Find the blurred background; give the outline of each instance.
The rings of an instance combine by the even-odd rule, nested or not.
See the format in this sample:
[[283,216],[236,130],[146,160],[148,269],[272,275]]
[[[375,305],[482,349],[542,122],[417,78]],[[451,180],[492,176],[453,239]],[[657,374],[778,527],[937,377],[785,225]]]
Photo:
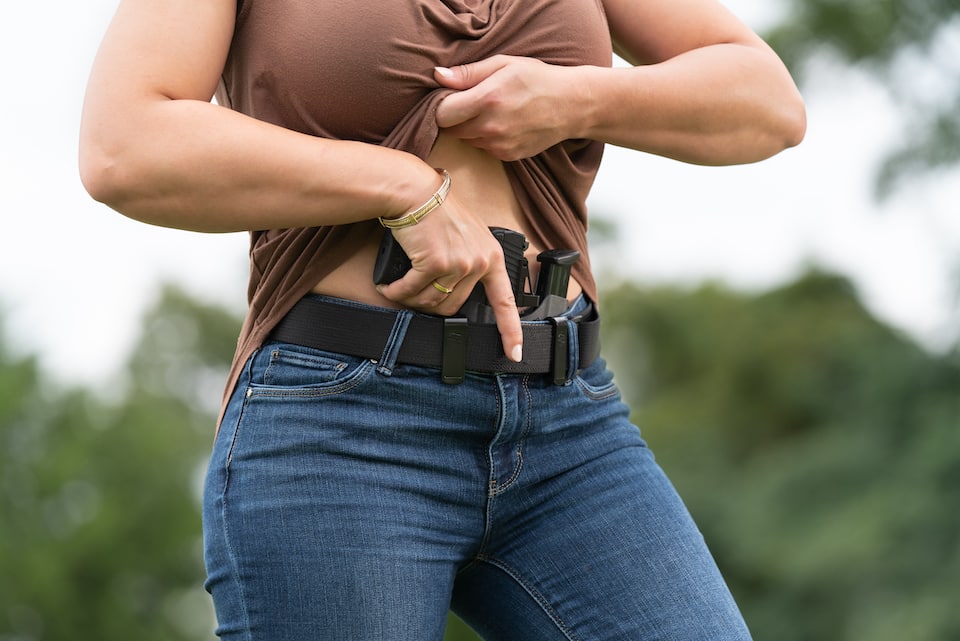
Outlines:
[[[775,45],[800,82],[808,104],[809,132],[804,144],[756,166],[698,168],[610,147],[593,195],[591,244],[602,286],[606,351],[642,431],[693,511],[759,641],[960,641],[960,369],[960,9],[954,0],[728,0],[727,5]],[[206,235],[146,227],[89,200],[76,177],[76,141],[84,85],[92,58],[118,0],[8,4],[0,29],[4,79],[0,92],[0,208],[6,241],[0,255],[0,641],[119,640],[212,641],[212,610],[203,589],[198,500],[219,397],[244,305],[247,239],[244,234]],[[447,641],[476,638],[452,617]]]

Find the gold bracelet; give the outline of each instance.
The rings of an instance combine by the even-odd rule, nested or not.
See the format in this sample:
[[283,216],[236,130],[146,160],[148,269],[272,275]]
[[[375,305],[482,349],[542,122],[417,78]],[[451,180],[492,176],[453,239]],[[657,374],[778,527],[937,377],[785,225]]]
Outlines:
[[436,168],[437,172],[443,175],[443,181],[441,185],[428,201],[415,210],[395,219],[379,217],[379,221],[382,226],[391,229],[398,229],[416,225],[427,215],[434,210],[442,205],[450,189],[451,183],[451,179],[449,174],[445,169]]

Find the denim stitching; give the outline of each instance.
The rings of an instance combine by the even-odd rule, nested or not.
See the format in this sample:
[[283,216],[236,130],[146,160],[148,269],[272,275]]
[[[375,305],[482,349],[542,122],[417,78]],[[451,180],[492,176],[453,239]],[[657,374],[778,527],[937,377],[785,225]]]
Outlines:
[[483,562],[501,570],[516,582],[535,601],[563,635],[570,641],[579,641],[579,638],[570,627],[566,624],[544,596],[513,567],[495,558],[481,554],[477,555],[475,562]]
[[515,453],[517,457],[517,463],[511,476],[501,484],[493,480],[491,486],[491,490],[492,496],[496,496],[512,487],[519,478],[522,470],[524,461],[523,454],[523,445],[532,425],[531,417],[532,409],[532,397],[529,387],[529,376],[524,375],[521,380],[521,389],[526,400],[526,407],[524,427],[523,431],[518,441]]
[[[476,563],[476,559],[481,557],[492,536],[493,522],[492,512],[493,506],[493,500],[496,495],[495,488],[495,474],[493,458],[489,446],[484,451],[488,471],[487,490],[485,500],[483,533],[478,548],[476,557],[467,562],[458,574],[464,571]],[[495,395],[496,407],[496,416],[500,418],[503,408],[501,396],[502,392],[498,382],[497,387],[498,391]],[[495,434],[499,432],[497,428],[498,420],[493,423]]]
[[330,369],[337,375],[346,368],[348,364],[333,358],[325,357],[314,357],[296,353],[296,352],[276,348],[271,351],[269,363],[264,372],[263,376],[264,384],[269,385],[271,380],[271,376],[275,365],[280,364],[287,364],[299,367]]
[[228,522],[227,496],[225,491],[222,496],[222,501],[221,518],[223,522],[224,538],[230,561],[232,572],[232,579],[240,596],[239,598],[243,616],[244,635],[248,640],[252,638],[252,634],[246,596],[244,583],[240,578],[239,563],[231,536],[231,532]]
[[[224,469],[225,477],[221,497],[221,518],[223,526],[225,544],[227,549],[232,571],[232,579],[240,596],[240,603],[243,615],[244,635],[248,640],[252,639],[250,619],[243,582],[240,578],[239,563],[231,535],[231,530],[229,526],[227,493],[229,488],[232,464],[234,452],[239,436],[242,420],[248,406],[250,395],[250,387],[248,386],[245,391],[240,412],[234,428],[234,432]],[[251,379],[252,364],[256,353],[248,361],[247,379]]]
[[224,485],[222,490],[224,496],[228,488],[230,467],[233,459],[234,450],[236,445],[242,420],[247,408],[248,400],[250,396],[250,392],[249,381],[252,380],[252,364],[259,350],[257,350],[251,355],[246,366],[246,376],[248,383],[237,419],[233,426],[233,433],[230,446],[225,463],[225,476]]
[[492,444],[499,437],[503,430],[505,417],[504,414],[505,403],[503,400],[503,389],[499,375],[496,379],[496,421],[494,425],[495,430],[493,436],[485,449],[485,455],[487,460],[488,472],[488,483],[487,491],[488,499],[496,496],[498,492],[497,469],[495,458],[492,453]]
[[380,364],[376,371],[385,376],[390,376],[397,363],[397,356],[402,346],[407,329],[414,315],[412,311],[406,310],[401,310],[397,315],[380,359]]
[[352,375],[345,379],[339,380],[332,384],[327,384],[299,389],[295,388],[289,388],[271,389],[267,387],[250,386],[249,391],[251,396],[270,398],[301,398],[324,397],[343,393],[350,390],[366,381],[376,361],[369,360],[360,365]]
[[509,489],[515,483],[519,476],[523,463],[522,444],[518,444],[515,452],[517,456],[518,460],[511,477],[502,483],[497,482],[495,478],[491,479],[490,496],[494,497]]
[[607,386],[599,388],[594,388],[578,377],[574,382],[575,382],[589,399],[594,400],[603,400],[615,396],[620,392],[615,382]]

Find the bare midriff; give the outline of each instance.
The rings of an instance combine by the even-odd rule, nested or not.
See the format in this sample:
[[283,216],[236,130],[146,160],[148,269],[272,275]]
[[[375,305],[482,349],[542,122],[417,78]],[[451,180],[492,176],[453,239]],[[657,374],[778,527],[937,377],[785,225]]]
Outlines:
[[[490,226],[504,227],[522,232],[531,242],[526,254],[529,263],[531,283],[535,283],[539,265],[535,257],[546,248],[534,245],[524,216],[516,199],[502,163],[492,156],[453,137],[441,133],[427,161],[433,166],[445,168],[451,175],[452,189],[457,191],[458,201],[475,207],[473,213],[481,218]],[[315,285],[312,292],[385,307],[397,307],[397,304],[385,298],[375,289],[372,279],[373,268],[379,245],[379,235],[368,238],[356,238],[348,240],[353,246],[349,258]],[[568,300],[573,300],[581,291],[580,285],[571,278],[567,294]]]

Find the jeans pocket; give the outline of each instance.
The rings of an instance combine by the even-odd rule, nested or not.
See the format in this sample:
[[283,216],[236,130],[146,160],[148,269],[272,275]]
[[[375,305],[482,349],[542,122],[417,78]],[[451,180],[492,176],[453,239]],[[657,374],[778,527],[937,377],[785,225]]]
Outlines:
[[602,400],[619,396],[620,391],[613,379],[613,373],[607,368],[606,363],[602,358],[597,358],[592,364],[580,371],[574,379],[574,384],[578,386],[585,396],[593,400]]
[[288,393],[301,396],[312,391],[326,394],[335,393],[339,388],[348,389],[360,383],[375,368],[372,360],[332,352],[328,352],[288,343],[272,343],[264,347],[256,357],[259,362],[255,364],[250,389],[253,394],[281,395]]

